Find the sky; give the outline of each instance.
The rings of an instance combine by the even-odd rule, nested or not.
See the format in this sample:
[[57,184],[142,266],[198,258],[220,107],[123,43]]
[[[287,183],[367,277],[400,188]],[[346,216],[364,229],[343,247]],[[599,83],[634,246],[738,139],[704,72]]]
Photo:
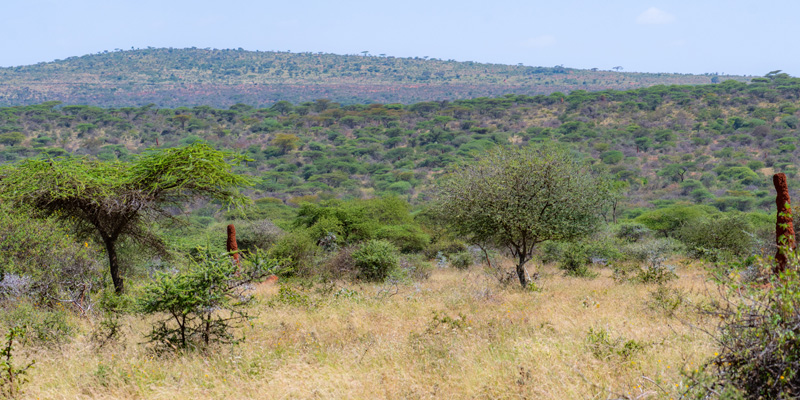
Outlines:
[[800,54],[798,50],[800,1],[684,0],[661,1],[635,0],[517,0],[474,1],[470,0],[406,0],[402,1],[234,0],[219,1],[197,0],[1,0],[0,5],[0,67],[19,66],[118,49],[156,47],[241,48],[248,50],[360,54],[364,51],[398,57],[427,57],[451,60],[535,66],[610,69],[619,65],[623,71],[642,72],[717,73],[761,76],[776,69],[800,78]]

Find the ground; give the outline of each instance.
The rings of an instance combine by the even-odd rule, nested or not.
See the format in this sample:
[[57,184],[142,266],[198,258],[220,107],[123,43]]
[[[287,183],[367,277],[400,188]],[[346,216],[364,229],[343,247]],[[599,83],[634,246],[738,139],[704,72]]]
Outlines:
[[279,302],[279,284],[263,284],[254,289],[259,317],[243,330],[246,340],[240,344],[215,347],[204,352],[159,355],[143,342],[149,322],[137,316],[125,317],[122,341],[97,348],[90,335],[98,320],[80,319],[78,333],[67,343],[51,348],[35,347],[24,355],[38,361],[25,388],[26,397],[46,399],[74,398],[221,399],[321,398],[346,399],[520,398],[537,399],[677,398],[687,381],[683,373],[714,356],[713,340],[698,328],[713,328],[714,320],[696,311],[715,289],[701,265],[682,265],[677,271],[679,277],[660,293],[680,294],[684,302],[670,314],[671,303],[653,295],[659,286],[615,282],[608,268],[593,279],[565,277],[554,267],[540,267],[539,292],[502,286],[476,266],[468,270],[436,269],[426,281],[398,286],[339,282],[328,292],[291,285],[301,298]]

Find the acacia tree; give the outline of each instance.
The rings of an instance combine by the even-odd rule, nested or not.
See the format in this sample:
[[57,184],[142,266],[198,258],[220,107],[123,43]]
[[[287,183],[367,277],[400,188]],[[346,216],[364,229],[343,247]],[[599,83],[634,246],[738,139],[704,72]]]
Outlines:
[[123,292],[123,280],[120,274],[117,246],[120,239],[127,238],[158,249],[163,249],[163,241],[147,229],[153,221],[173,218],[169,210],[199,198],[215,199],[229,205],[237,205],[249,200],[237,191],[240,186],[250,184],[248,179],[232,172],[233,165],[243,160],[242,156],[215,150],[206,144],[196,143],[191,146],[146,152],[131,163],[97,161],[76,157],[53,160],[31,159],[0,169],[0,200],[20,206],[29,206],[38,216],[52,216],[75,225],[80,232],[95,235],[103,244],[107,252],[111,277],[117,294]]
[[483,248],[488,245],[508,249],[516,261],[516,272],[523,287],[530,283],[524,266],[532,257],[536,245],[548,240],[571,240],[592,232],[599,222],[608,199],[609,185],[605,180],[592,173],[586,165],[565,148],[551,145],[516,149],[496,148],[472,164],[458,167],[444,177],[438,185],[436,210],[454,233]]

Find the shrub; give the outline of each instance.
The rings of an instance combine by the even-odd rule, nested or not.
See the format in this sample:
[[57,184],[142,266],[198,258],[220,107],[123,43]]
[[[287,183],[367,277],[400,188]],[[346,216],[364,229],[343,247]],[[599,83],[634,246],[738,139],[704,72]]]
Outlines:
[[399,270],[403,271],[406,276],[413,280],[419,281],[429,278],[433,268],[432,264],[423,259],[422,256],[415,254],[408,254],[401,257],[399,263]]
[[24,339],[25,335],[25,331],[24,327],[13,327],[6,335],[6,343],[0,351],[0,394],[4,398],[17,398],[23,393],[21,388],[27,381],[27,371],[34,365],[35,361],[32,361],[25,366],[15,366],[13,354],[15,346],[15,340],[18,342]]
[[464,270],[469,268],[473,263],[473,259],[471,253],[467,251],[464,251],[451,255],[450,260],[450,265],[458,269]]
[[100,256],[94,245],[89,242],[76,243],[75,238],[70,238],[65,229],[53,219],[34,219],[29,217],[21,210],[0,206],[0,282],[6,274],[9,280],[0,284],[0,295],[8,296],[33,295],[38,301],[51,303],[53,298],[70,298],[77,307],[87,307],[78,301],[93,291],[102,287],[100,266],[97,260]]
[[606,328],[600,328],[590,328],[585,339],[586,344],[591,353],[598,359],[607,359],[616,356],[627,359],[644,349],[645,345],[635,340],[627,340],[623,337],[613,338]]
[[360,248],[352,254],[358,273],[359,278],[367,280],[380,281],[384,280],[393,269],[397,268],[398,264],[397,248],[389,242],[384,240],[369,240]]
[[[719,353],[705,364],[702,374],[693,377],[697,383],[697,398],[727,389],[738,391],[741,398],[754,399],[760,398],[771,399],[795,398],[800,391],[800,336],[796,330],[800,322],[800,275],[798,271],[798,260],[794,256],[787,271],[779,276],[771,274],[765,289],[751,287],[723,278],[726,296],[711,313],[723,318],[718,332],[714,335],[720,346]],[[772,269],[769,263],[762,261],[761,269]]]
[[710,261],[719,261],[719,259],[728,258],[732,255],[740,257],[750,255],[754,250],[755,240],[752,234],[753,228],[744,214],[738,213],[731,213],[714,217],[708,217],[690,224],[686,224],[679,229],[675,236],[688,246],[690,254],[698,258],[711,256]]
[[247,222],[243,221],[237,224],[237,241],[239,249],[243,251],[248,250],[255,250],[256,248],[266,250],[278,242],[285,232],[271,221],[267,219],[257,221]]
[[56,310],[46,309],[41,309],[26,301],[22,301],[14,305],[12,309],[3,314],[3,318],[8,326],[18,327],[21,326],[25,329],[27,336],[38,343],[51,345],[65,342],[75,331],[74,327],[69,320],[69,314],[62,309]]
[[644,225],[639,223],[628,223],[620,224],[617,229],[616,236],[617,238],[625,240],[629,242],[637,242],[649,236],[652,231]]
[[319,273],[331,278],[349,278],[357,276],[357,269],[355,260],[351,254],[358,249],[354,246],[349,246],[340,249],[325,261],[321,266]]
[[569,244],[562,254],[559,266],[564,272],[564,275],[576,277],[593,277],[597,275],[587,267],[591,262],[587,246],[582,243],[575,242]]
[[402,225],[387,225],[380,228],[376,231],[375,236],[378,239],[384,239],[396,245],[404,253],[416,252],[423,251],[430,241],[429,236],[424,233],[418,226],[409,224]]
[[539,254],[541,262],[547,264],[551,263],[560,262],[564,258],[564,254],[568,247],[568,244],[566,243],[554,241],[548,241],[541,244],[539,248]]
[[614,272],[616,280],[630,280],[641,283],[664,283],[676,278],[675,270],[674,266],[665,264],[666,260],[669,255],[681,252],[684,248],[681,243],[673,239],[667,239],[661,238],[647,241],[629,244],[623,248],[623,254],[631,261],[637,262],[639,265],[632,271],[627,270],[620,268],[615,268]]
[[281,285],[277,295],[268,302],[269,307],[274,307],[278,304],[300,307],[309,307],[312,303],[308,296],[299,292],[290,286],[286,285]]
[[463,241],[444,238],[442,238],[426,247],[423,252],[426,258],[431,259],[435,258],[439,255],[446,257],[448,257],[456,253],[467,251],[467,246]]
[[155,324],[148,338],[151,342],[162,345],[164,349],[193,348],[201,344],[207,346],[212,342],[233,343],[238,341],[232,330],[249,319],[246,307],[253,298],[245,295],[244,290],[247,283],[260,280],[278,271],[281,267],[277,260],[264,257],[263,253],[257,252],[242,259],[241,268],[232,262],[227,253],[215,258],[205,258],[191,264],[189,270],[173,275],[162,273],[152,283],[145,287],[143,295],[139,300],[140,311],[145,314],[154,314],[163,316]]
[[654,291],[650,293],[650,298],[647,304],[650,309],[663,312],[667,316],[671,317],[686,301],[686,295],[682,290],[666,287],[668,286],[660,285]]
[[286,268],[283,270],[285,274],[295,273],[299,275],[309,275],[314,271],[313,266],[314,259],[319,250],[319,248],[306,229],[299,229],[282,236],[269,251],[270,256],[279,259],[286,259]]
[[717,211],[707,206],[700,206],[674,205],[669,207],[648,211],[643,213],[636,218],[635,221],[644,225],[648,228],[662,234],[666,237],[670,237],[685,224],[692,223],[699,220],[708,215]]

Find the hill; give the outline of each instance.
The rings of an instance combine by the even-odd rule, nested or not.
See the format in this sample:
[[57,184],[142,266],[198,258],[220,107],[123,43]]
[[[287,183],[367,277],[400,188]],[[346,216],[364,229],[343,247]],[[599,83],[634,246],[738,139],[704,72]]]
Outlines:
[[502,96],[506,94],[534,95],[575,91],[625,90],[662,84],[706,84],[730,79],[749,81],[746,77],[655,73],[635,73],[550,67],[533,67],[419,58],[343,55],[315,53],[255,52],[242,50],[176,49],[169,48],[106,52],[27,66],[0,68],[0,106],[27,105],[50,101],[106,107],[141,106],[152,103],[159,107],[171,107],[205,105],[226,108],[238,102],[260,107],[283,100],[297,103],[325,98],[343,104],[404,103]]
[[254,197],[286,204],[329,197],[367,197],[383,193],[396,193],[416,203],[425,200],[434,177],[448,166],[470,160],[492,146],[513,146],[542,141],[559,141],[571,146],[579,157],[589,157],[594,165],[627,185],[626,207],[632,215],[642,208],[684,202],[712,205],[722,210],[768,210],[774,205],[769,178],[774,171],[787,172],[792,190],[799,188],[797,144],[800,134],[800,79],[776,73],[747,84],[730,80],[717,85],[687,86],[662,86],[626,91],[577,92],[533,96],[511,95],[494,98],[400,104],[343,105],[325,100],[295,104],[280,102],[268,108],[257,108],[240,104],[225,110],[204,106],[161,109],[152,106],[113,108],[48,103],[0,109],[0,163],[35,156],[89,155],[105,160],[126,159],[149,147],[176,146],[204,139],[218,147],[245,152],[252,159],[240,171],[258,177]]

